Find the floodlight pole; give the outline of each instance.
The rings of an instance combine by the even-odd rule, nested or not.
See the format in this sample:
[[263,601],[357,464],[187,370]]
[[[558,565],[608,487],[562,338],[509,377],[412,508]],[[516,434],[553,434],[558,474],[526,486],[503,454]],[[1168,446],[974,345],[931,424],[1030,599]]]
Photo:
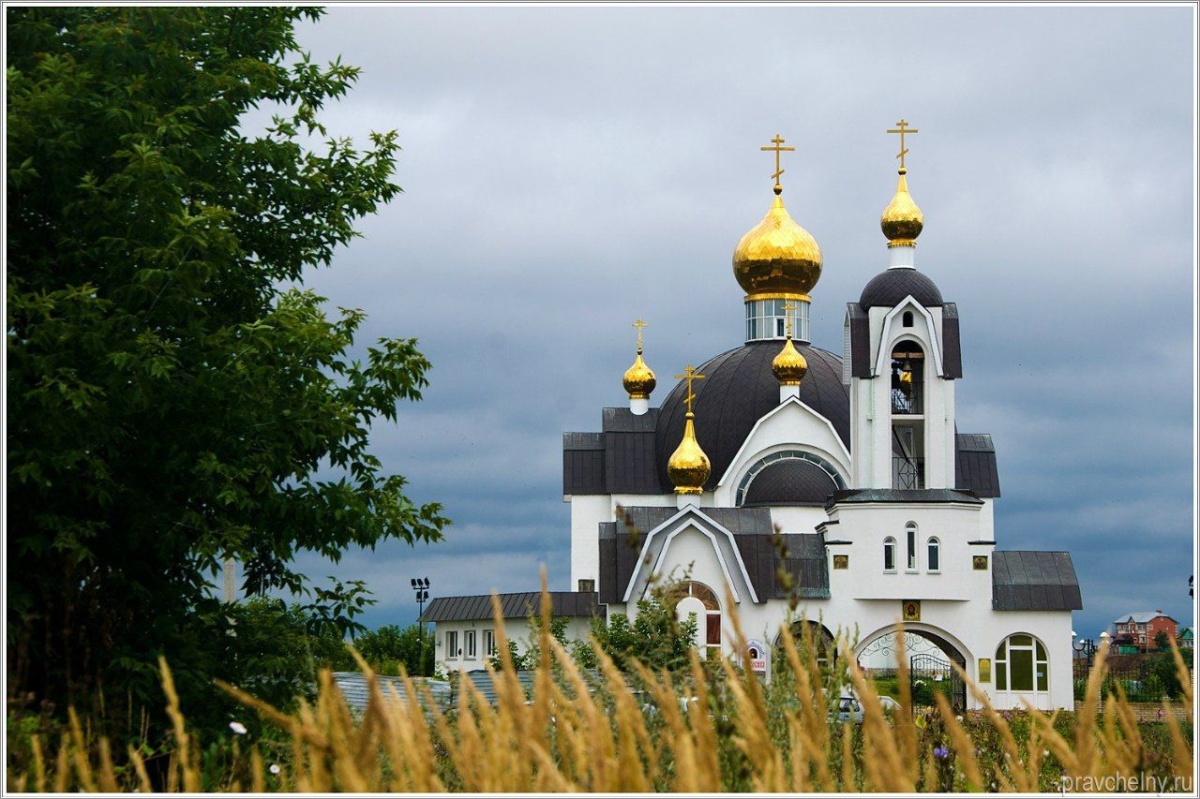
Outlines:
[[425,643],[423,628],[423,608],[425,603],[429,597],[429,591],[430,581],[428,577],[411,579],[411,585],[416,593],[416,600],[419,606],[419,613],[418,622],[420,645],[418,665],[418,670],[419,676],[425,676],[423,673],[423,666]]

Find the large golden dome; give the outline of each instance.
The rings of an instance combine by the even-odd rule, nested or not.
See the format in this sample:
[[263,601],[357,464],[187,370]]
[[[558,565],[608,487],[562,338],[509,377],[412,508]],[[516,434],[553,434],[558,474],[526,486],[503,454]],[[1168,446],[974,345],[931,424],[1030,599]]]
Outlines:
[[686,415],[685,429],[681,442],[668,461],[667,470],[669,478],[679,494],[700,494],[711,473],[711,465],[708,457],[700,447],[695,437],[694,424],[694,414],[689,411]]
[[656,375],[644,362],[640,348],[639,349],[634,364],[624,373],[623,384],[631,399],[647,399],[656,386]]
[[773,360],[771,366],[772,372],[781,385],[788,386],[799,386],[808,369],[807,361],[801,353],[797,351],[789,336],[783,348]]
[[809,291],[815,286],[821,274],[822,260],[820,249],[812,235],[791,218],[778,194],[764,219],[741,238],[733,257],[733,266],[735,277],[750,299],[786,296],[807,300]]
[[881,227],[889,242],[889,247],[915,246],[915,241],[923,229],[923,214],[909,193],[906,180],[906,170],[902,167],[899,171],[898,187],[895,195],[881,216]]

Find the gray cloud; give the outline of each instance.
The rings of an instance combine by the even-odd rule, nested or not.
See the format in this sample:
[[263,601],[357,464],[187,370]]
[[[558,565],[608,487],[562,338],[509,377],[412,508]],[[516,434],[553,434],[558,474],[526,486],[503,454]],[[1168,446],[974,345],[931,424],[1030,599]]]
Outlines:
[[757,148],[778,131],[799,148],[784,163],[785,202],[822,246],[826,269],[812,296],[813,344],[840,353],[843,309],[888,259],[877,220],[895,188],[895,138],[882,132],[903,115],[922,132],[910,140],[910,189],[927,216],[916,258],[962,314],[965,376],[958,388],[959,429],[994,434],[1005,496],[997,503],[997,538],[1003,548],[1070,549],[1085,591],[1075,628],[1091,636],[1121,613],[1162,607],[1186,625],[1193,621],[1185,583],[1194,559],[1193,419],[1195,261],[1193,8],[1032,7],[1026,8],[438,8],[333,6],[325,19],[298,32],[317,60],[343,59],[364,69],[357,87],[325,113],[331,132],[365,142],[368,130],[396,128],[403,147],[396,176],[406,192],[363,226],[364,236],[307,281],[332,303],[366,309],[365,343],[379,336],[416,336],[434,364],[424,402],[402,407],[398,424],[376,428],[376,451],[389,468],[408,476],[415,501],[441,500],[455,522],[443,544],[413,547],[391,543],[330,565],[304,561],[306,573],[367,579],[380,600],[367,623],[406,623],[416,617],[407,579],[430,575],[435,595],[535,588],[544,562],[553,588],[568,587],[569,507],[561,502],[561,432],[598,429],[602,406],[625,404],[619,378],[633,358],[633,319],[647,318],[647,359],[659,376],[658,402],[679,370],[741,343],[742,306],[728,260],[738,240],[767,211],[771,160]]

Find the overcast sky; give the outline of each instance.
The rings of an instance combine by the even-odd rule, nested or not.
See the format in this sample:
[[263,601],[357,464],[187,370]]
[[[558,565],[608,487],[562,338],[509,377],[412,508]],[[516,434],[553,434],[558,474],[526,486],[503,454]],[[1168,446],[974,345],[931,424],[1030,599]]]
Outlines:
[[366,143],[367,131],[396,129],[402,146],[396,178],[405,192],[361,227],[365,235],[306,281],[331,304],[365,309],[364,346],[379,337],[416,337],[434,366],[423,402],[402,407],[398,424],[375,428],[375,450],[389,469],[407,476],[414,501],[440,500],[454,522],[443,543],[348,553],[338,566],[302,559],[304,573],[367,580],[380,603],[364,618],[369,627],[416,620],[411,577],[430,577],[434,596],[532,590],[545,563],[552,589],[569,589],[569,506],[562,502],[562,432],[600,430],[601,407],[627,404],[620,378],[634,357],[634,319],[646,318],[646,360],[660,377],[652,405],[667,396],[675,373],[743,343],[743,295],[731,273],[731,251],[771,204],[772,156],[758,149],[778,132],[797,150],[785,156],[784,198],[793,217],[818,239],[825,269],[812,294],[812,344],[840,353],[845,306],[888,261],[878,217],[895,191],[897,140],[884,132],[903,117],[921,132],[907,140],[910,191],[926,216],[916,260],[961,315],[964,376],[957,386],[958,429],[994,436],[1003,490],[995,514],[998,548],[1071,551],[1085,603],[1073,622],[1081,636],[1095,636],[1120,614],[1161,608],[1186,626],[1194,622],[1186,585],[1195,557],[1194,473],[1195,119],[1195,6],[1168,7],[433,8],[335,5],[321,22],[299,26],[298,38],[318,62],[341,57],[364,72],[348,96],[323,112],[331,133]]

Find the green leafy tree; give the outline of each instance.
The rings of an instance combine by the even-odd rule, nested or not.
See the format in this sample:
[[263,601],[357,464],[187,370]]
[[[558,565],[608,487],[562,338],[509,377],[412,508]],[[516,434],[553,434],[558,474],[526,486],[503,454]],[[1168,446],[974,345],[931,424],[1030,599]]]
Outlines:
[[668,592],[660,596],[656,594],[637,603],[637,615],[631,622],[626,614],[614,614],[606,626],[602,617],[593,621],[593,636],[599,646],[622,671],[631,669],[631,661],[635,659],[655,670],[681,672],[689,668],[689,653],[698,630],[698,621],[693,615],[684,621],[676,618],[675,603]]
[[[383,339],[359,360],[349,356],[364,313],[343,309],[328,319],[320,296],[292,287],[357,235],[354,223],[394,197],[395,133],[372,134],[367,150],[330,136],[317,117],[323,105],[348,91],[358,71],[339,62],[322,68],[297,51],[293,25],[320,16],[317,9],[207,7],[203,8],[25,7],[7,11],[7,638],[10,689],[59,708],[100,692],[161,709],[154,657],[165,653],[190,711],[210,707],[211,677],[228,674],[220,643],[236,615],[214,597],[209,583],[228,557],[241,562],[249,594],[310,591],[310,581],[292,566],[301,551],[337,559],[348,546],[373,546],[382,540],[436,541],[446,523],[437,504],[416,505],[405,496],[403,477],[386,473],[368,445],[372,422],[395,419],[398,401],[419,399],[429,365],[412,339]],[[316,595],[308,613],[316,625],[345,634],[366,601],[360,587],[336,585]],[[275,113],[259,134],[241,129],[245,113],[260,107]]]
[[397,625],[386,625],[375,630],[362,633],[355,637],[353,644],[360,654],[376,672],[387,675],[399,674],[398,666],[402,664],[409,675],[432,675],[434,667],[434,647],[431,634],[425,633],[423,642],[420,625],[414,624],[402,629]]

